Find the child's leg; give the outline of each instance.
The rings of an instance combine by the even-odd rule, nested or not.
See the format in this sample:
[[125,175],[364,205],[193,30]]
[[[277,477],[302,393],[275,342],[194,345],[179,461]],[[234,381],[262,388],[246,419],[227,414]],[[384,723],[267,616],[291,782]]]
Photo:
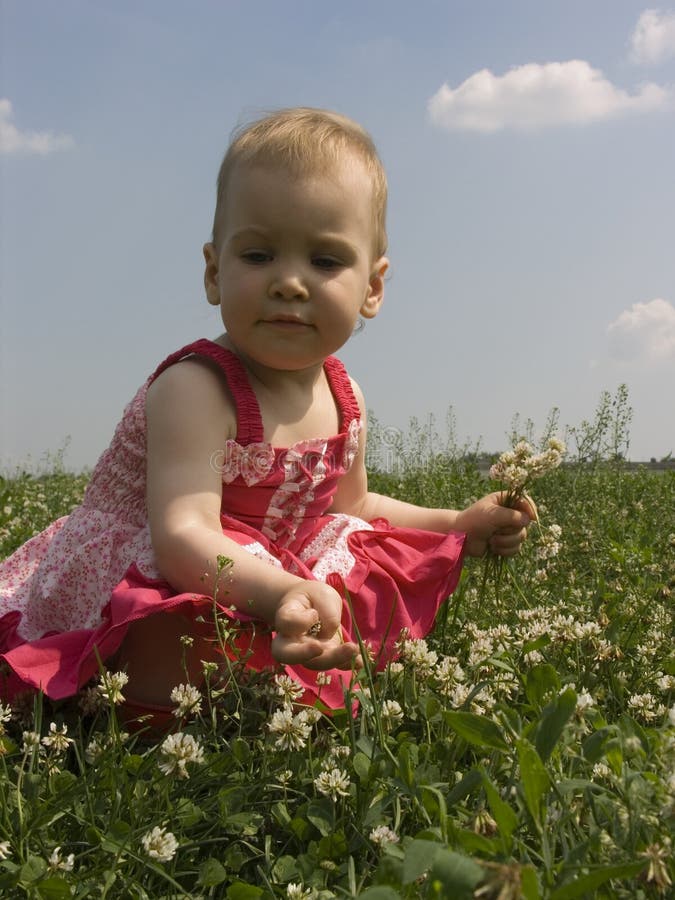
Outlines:
[[[207,640],[203,634],[195,633],[201,629],[190,618],[177,614],[159,613],[131,624],[115,659],[115,668],[126,671],[129,681],[123,692],[132,704],[148,704],[154,706],[170,706],[170,693],[174,687],[187,681],[198,686],[203,682],[202,660],[206,661],[215,660],[219,657],[213,640]],[[192,646],[184,646],[180,638],[188,634],[192,639]]]

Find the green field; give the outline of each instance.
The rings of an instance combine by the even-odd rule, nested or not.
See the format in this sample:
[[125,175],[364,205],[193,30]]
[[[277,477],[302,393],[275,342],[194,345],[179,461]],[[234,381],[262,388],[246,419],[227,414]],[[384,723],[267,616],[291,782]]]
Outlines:
[[[484,560],[470,560],[429,641],[403,643],[401,658],[381,672],[366,671],[352,690],[360,712],[326,718],[283,707],[283,690],[269,675],[223,680],[208,672],[199,713],[176,718],[173,738],[127,735],[118,726],[114,705],[95,689],[62,705],[29,700],[1,713],[0,719],[0,897],[211,898],[484,898],[488,900],[667,897],[675,877],[672,840],[675,821],[675,522],[675,471],[652,472],[596,456],[589,462],[570,462],[536,484],[541,524],[533,527],[524,552],[495,579],[484,581]],[[396,472],[372,472],[372,487],[427,505],[463,505],[486,491],[485,480],[474,460],[452,451],[420,456],[403,452]],[[57,471],[41,477],[19,474],[0,483],[0,555],[5,555],[79,501],[87,479]]]

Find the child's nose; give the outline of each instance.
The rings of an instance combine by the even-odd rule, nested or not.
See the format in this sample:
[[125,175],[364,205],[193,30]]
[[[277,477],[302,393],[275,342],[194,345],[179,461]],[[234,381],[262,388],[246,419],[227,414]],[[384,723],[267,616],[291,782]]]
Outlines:
[[269,291],[270,295],[276,299],[288,300],[299,299],[306,299],[309,295],[303,279],[297,272],[291,271],[279,271],[275,275],[270,284]]

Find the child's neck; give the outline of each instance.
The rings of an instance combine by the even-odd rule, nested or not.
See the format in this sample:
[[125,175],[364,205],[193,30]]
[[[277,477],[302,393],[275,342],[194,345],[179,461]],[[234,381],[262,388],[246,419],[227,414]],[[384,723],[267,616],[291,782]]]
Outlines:
[[278,447],[287,447],[300,441],[320,437],[331,437],[339,431],[339,412],[323,367],[323,363],[301,370],[276,370],[262,366],[240,353],[228,343],[226,338],[218,341],[238,355],[247,370],[249,382],[257,398],[264,427],[265,440]]

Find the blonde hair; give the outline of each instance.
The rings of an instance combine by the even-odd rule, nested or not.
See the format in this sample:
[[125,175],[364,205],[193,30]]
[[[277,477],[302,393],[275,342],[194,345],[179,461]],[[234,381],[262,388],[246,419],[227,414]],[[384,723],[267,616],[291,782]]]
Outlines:
[[385,253],[387,244],[386,227],[387,179],[374,143],[367,131],[351,119],[336,113],[321,109],[298,107],[279,110],[236,130],[220,167],[217,183],[217,198],[213,228],[213,243],[218,246],[219,223],[231,173],[237,164],[281,166],[294,175],[313,173],[324,174],[334,167],[344,154],[352,154],[364,165],[371,180],[373,192],[374,241],[375,257],[379,258]]

